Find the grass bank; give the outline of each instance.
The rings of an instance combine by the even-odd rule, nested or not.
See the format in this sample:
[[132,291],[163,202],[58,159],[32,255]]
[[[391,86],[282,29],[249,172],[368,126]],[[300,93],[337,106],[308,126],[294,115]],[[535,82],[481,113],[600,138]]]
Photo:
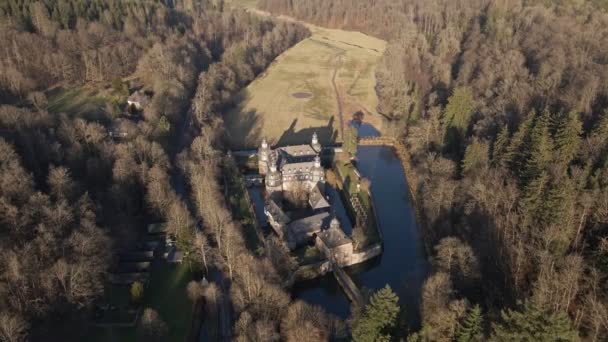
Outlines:
[[335,80],[341,104],[343,118],[346,123],[354,113],[361,112],[365,114],[364,120],[380,129],[381,116],[375,111],[378,101],[374,88],[376,84],[375,75],[376,66],[385,48],[385,42],[358,32],[328,29],[307,25],[312,32],[312,36],[302,41],[278,57],[269,68],[239,94],[237,106],[225,116],[230,145],[236,148],[257,147],[262,137],[266,137],[270,143],[282,145],[309,142],[312,132],[316,130],[323,145],[333,141],[340,136],[340,123],[337,100],[338,96],[332,84],[332,75],[336,74]]
[[[336,185],[340,191],[341,196],[353,224],[353,232],[352,237],[355,244],[355,250],[360,251],[371,245],[380,242],[381,238],[378,225],[374,211],[373,200],[369,192],[362,183],[361,179],[352,163],[345,163],[337,159],[334,164],[334,168],[337,174]],[[357,210],[353,202],[352,197],[358,199],[365,216],[364,218],[357,214]]]

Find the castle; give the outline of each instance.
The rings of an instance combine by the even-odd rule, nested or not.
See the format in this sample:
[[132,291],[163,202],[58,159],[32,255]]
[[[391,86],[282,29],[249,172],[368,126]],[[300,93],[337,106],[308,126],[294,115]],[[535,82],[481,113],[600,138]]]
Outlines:
[[321,165],[320,154],[322,148],[318,140],[318,136],[314,132],[310,145],[306,145],[288,146],[271,149],[265,139],[264,139],[258,152],[259,168],[259,173],[265,176],[266,189],[269,195],[273,197],[285,191],[295,191],[299,189],[309,192],[317,191],[324,194],[325,177],[324,170]]
[[[288,246],[292,250],[308,242],[324,231],[340,231],[343,243],[349,243],[350,241],[341,230],[339,221],[330,213],[331,206],[325,194],[325,171],[321,164],[320,154],[322,149],[316,133],[313,133],[310,145],[304,145],[288,146],[271,149],[264,138],[258,151],[259,173],[265,176],[265,183],[267,195],[267,202],[265,208],[265,213],[271,226],[277,234],[285,240]],[[283,193],[303,192],[308,200],[307,215],[303,216],[299,214],[285,212],[282,206]]]

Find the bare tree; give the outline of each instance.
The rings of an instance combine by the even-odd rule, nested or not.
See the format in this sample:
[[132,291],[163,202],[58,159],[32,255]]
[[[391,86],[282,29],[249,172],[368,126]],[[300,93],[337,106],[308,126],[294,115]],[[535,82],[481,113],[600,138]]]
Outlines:
[[460,239],[453,237],[446,237],[439,241],[439,243],[435,246],[436,256],[434,259],[434,266],[440,271],[449,274],[453,282],[457,288],[462,288],[468,286],[480,279],[480,272],[478,260],[471,247]]
[[3,341],[12,342],[21,342],[27,340],[27,333],[28,325],[26,321],[20,316],[15,314],[11,314],[7,312],[0,312],[0,336]]
[[166,324],[159,315],[156,310],[149,308],[145,308],[143,312],[139,321],[138,328],[138,334],[139,338],[143,341],[163,341],[166,339],[168,332],[168,328]]

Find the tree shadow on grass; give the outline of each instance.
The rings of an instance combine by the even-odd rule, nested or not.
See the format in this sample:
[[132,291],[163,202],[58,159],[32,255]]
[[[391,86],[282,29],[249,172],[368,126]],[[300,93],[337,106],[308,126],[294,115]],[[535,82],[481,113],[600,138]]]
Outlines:
[[297,131],[295,129],[298,119],[294,119],[290,126],[285,130],[275,143],[275,145],[280,146],[303,144],[311,144],[312,134],[317,133],[320,144],[325,145],[334,144],[338,133],[334,127],[334,117],[332,116],[326,126],[310,127],[301,129]]
[[229,123],[228,138],[231,148],[249,148],[257,146],[261,140],[262,120],[255,108],[247,111],[240,112],[238,119]]

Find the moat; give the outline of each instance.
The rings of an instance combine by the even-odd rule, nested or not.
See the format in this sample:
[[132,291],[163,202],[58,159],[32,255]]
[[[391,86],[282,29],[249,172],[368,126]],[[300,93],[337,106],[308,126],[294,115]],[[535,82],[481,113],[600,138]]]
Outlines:
[[[360,288],[374,290],[381,288],[388,283],[399,296],[409,322],[417,325],[419,321],[419,305],[421,288],[426,276],[428,267],[419,226],[416,221],[415,211],[409,196],[407,182],[400,161],[391,147],[379,146],[359,146],[357,156],[357,166],[360,173],[371,181],[371,189],[379,225],[383,235],[384,247],[382,255],[363,264],[351,267],[346,270]],[[296,284],[293,291],[294,297],[323,307],[326,311],[344,318],[350,315],[350,303],[331,274],[320,278]]]

